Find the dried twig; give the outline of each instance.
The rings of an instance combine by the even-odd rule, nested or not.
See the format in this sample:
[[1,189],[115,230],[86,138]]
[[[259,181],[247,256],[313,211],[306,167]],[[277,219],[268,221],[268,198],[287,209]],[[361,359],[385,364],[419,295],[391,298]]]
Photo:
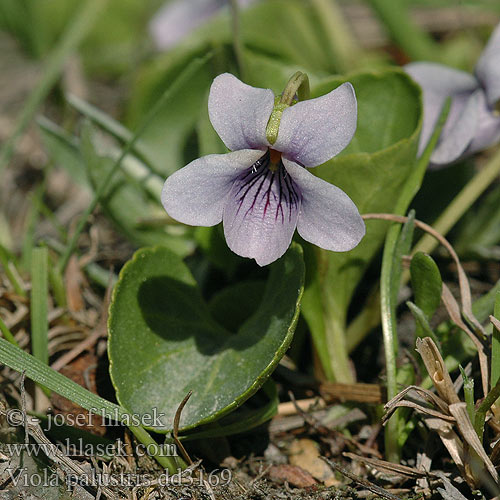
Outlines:
[[172,434],[174,441],[176,445],[180,451],[183,457],[190,466],[193,462],[178,437],[179,424],[182,411],[187,403],[193,392],[191,389],[184,398],[177,409],[174,418],[173,429]]

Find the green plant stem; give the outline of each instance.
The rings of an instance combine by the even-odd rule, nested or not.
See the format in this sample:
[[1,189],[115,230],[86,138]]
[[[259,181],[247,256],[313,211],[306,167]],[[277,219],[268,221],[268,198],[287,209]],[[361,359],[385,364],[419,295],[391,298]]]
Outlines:
[[13,335],[10,330],[4,322],[2,318],[0,316],[0,330],[6,340],[17,347],[19,347],[19,346]]
[[27,127],[40,105],[56,82],[60,75],[67,59],[94,26],[99,14],[106,5],[108,0],[87,0],[76,13],[62,36],[61,40],[49,55],[42,71],[42,78],[30,95],[17,121],[13,132],[0,151],[0,172],[4,168],[11,158],[16,142]]
[[310,95],[310,91],[309,80],[308,75],[302,72],[298,71],[289,79],[286,85],[284,90],[280,98],[280,103],[285,104],[291,106],[296,94],[300,102],[301,101],[309,99]]
[[491,407],[500,396],[500,379],[496,384],[490,391],[481,404],[477,410],[475,415],[474,424],[475,429],[481,441],[482,441],[484,429],[484,425],[487,413]]
[[334,62],[334,67],[338,73],[345,73],[353,70],[357,68],[361,59],[361,50],[348,25],[340,8],[335,0],[311,0],[311,3],[317,14],[317,19],[328,42],[330,53]]
[[179,467],[174,458],[164,455],[161,450],[161,447],[142,426],[129,426],[130,430],[141,443],[145,445],[149,455],[156,459],[157,462],[171,474],[174,474],[178,472]]
[[[396,316],[396,306],[393,291],[394,256],[401,228],[399,224],[392,224],[387,233],[383,252],[380,285],[380,306],[386,368],[387,386],[387,398],[391,400],[398,392],[396,361],[398,346]],[[402,190],[395,207],[394,214],[403,215],[407,210],[413,198],[420,188],[430,157],[439,137],[449,111],[450,102],[449,98],[443,108],[432,136],[422,155],[417,162]],[[397,410],[387,423],[385,433],[385,454],[387,460],[399,463],[400,449],[397,438],[399,430],[403,428],[400,412]],[[400,287],[400,278],[396,286]]]
[[414,60],[436,60],[438,55],[441,53],[438,46],[427,33],[422,30],[412,21],[407,9],[407,3],[399,0],[369,0],[369,3],[388,30],[392,39]]
[[[462,216],[500,174],[500,149],[493,157],[472,179],[459,193],[435,222],[433,226],[435,230],[444,236],[448,233]],[[426,234],[422,237],[413,250],[415,252],[421,251],[427,253],[431,253],[438,245],[437,240]]]
[[243,43],[241,35],[240,18],[240,10],[239,5],[237,0],[229,0],[230,7],[231,13],[231,19],[232,37],[233,49],[236,60],[238,66],[240,78],[244,81],[246,77],[246,73],[243,52]]
[[49,360],[48,351],[48,249],[45,247],[33,249],[32,253],[31,272],[32,277],[31,306],[31,336],[32,352],[35,357],[47,365]]
[[10,267],[11,263],[7,252],[4,247],[0,245],[0,263],[4,269],[4,273],[11,284],[16,294],[22,297],[27,297],[27,293],[22,287],[17,278],[15,274]]
[[[494,325],[492,336],[491,368],[491,377],[490,384],[493,388],[500,380],[500,331]],[[494,315],[496,319],[500,320],[500,292],[497,292],[495,300],[494,311]]]
[[115,162],[104,179],[96,189],[93,198],[79,220],[75,230],[59,262],[59,270],[62,274],[76,246],[79,237],[85,226],[90,215],[96,207],[108,187],[114,175],[120,167],[123,160],[133,148],[135,143],[146,129],[152,120],[172,95],[185,85],[195,75],[197,70],[211,58],[213,54],[208,54],[202,58],[196,59],[186,68],[181,73],[164,93],[147,114],[142,123],[123,148],[121,154]]

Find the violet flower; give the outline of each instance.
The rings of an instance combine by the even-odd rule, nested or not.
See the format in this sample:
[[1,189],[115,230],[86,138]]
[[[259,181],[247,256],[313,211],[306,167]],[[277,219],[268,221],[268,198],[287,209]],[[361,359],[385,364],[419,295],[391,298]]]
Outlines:
[[275,97],[270,89],[255,88],[245,84],[232,75],[225,73],[215,78],[210,90],[208,105],[211,123],[225,144],[233,152],[205,156],[195,160],[166,179],[162,194],[162,203],[171,217],[185,224],[212,227],[222,221],[227,245],[238,255],[255,259],[262,267],[281,257],[289,246],[296,228],[304,239],[324,249],[336,251],[346,251],[355,247],[365,234],[364,223],[354,203],[341,189],[311,174],[305,167],[314,167],[330,159],[346,147],[353,137],[356,128],[357,106],[354,90],[350,83],[346,83],[324,96],[284,107],[274,144],[269,142],[266,130],[271,114],[275,109]]
[[423,151],[431,136],[446,98],[450,96],[452,98],[450,110],[437,145],[431,157],[431,164],[435,166],[445,165],[484,149],[500,141],[500,115],[498,108],[500,97],[500,26],[498,24],[476,65],[474,75],[435,63],[417,62],[406,65],[404,69],[422,87],[424,108],[423,125],[419,145],[419,156]]
[[[163,50],[169,49],[173,47],[192,32],[205,23],[224,8],[227,7],[227,0],[175,0],[168,1],[159,9],[150,22],[149,29],[152,38],[157,48]],[[254,2],[256,0],[238,0],[239,5],[243,8]]]

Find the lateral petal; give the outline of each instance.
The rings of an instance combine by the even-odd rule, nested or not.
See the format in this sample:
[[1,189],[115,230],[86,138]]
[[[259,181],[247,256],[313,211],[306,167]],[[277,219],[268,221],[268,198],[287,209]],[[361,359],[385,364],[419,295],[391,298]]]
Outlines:
[[242,171],[249,169],[264,155],[266,151],[252,150],[247,149],[220,155],[209,155],[193,161],[167,178],[162,191],[161,200],[166,211],[174,219],[189,225],[212,226],[221,222],[225,201],[235,180]]

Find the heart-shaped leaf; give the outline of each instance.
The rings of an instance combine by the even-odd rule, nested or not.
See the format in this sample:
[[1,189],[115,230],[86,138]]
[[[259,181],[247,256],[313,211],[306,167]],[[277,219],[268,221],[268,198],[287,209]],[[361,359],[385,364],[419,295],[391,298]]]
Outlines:
[[[161,421],[153,429],[158,432],[165,432],[171,429],[176,410],[190,389],[194,393],[182,412],[181,427],[185,429],[216,420],[241,404],[262,385],[285,353],[291,341],[297,320],[303,287],[304,267],[301,248],[295,244],[272,267],[258,310],[246,320],[235,333],[228,331],[215,321],[202,297],[194,279],[180,258],[166,248],[158,247],[139,250],[123,268],[114,291],[109,318],[109,347],[110,371],[119,401],[132,412],[141,415],[152,415],[155,411]],[[239,302],[227,300],[228,311],[239,307]]]

